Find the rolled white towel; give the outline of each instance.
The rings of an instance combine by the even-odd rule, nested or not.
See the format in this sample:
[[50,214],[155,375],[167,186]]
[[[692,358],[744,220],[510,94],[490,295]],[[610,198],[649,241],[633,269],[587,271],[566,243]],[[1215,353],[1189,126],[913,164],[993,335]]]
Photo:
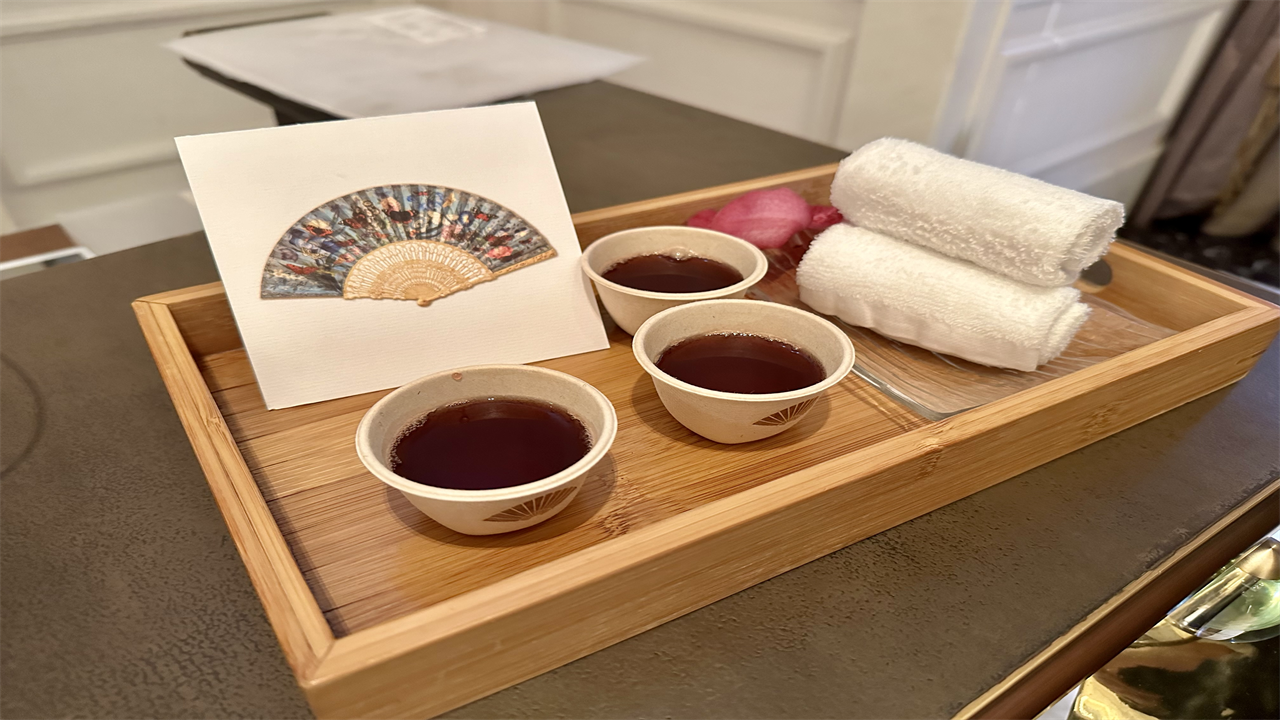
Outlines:
[[968,261],[1009,277],[1040,286],[1059,286],[1074,283],[1082,269],[1092,264],[1104,253],[1125,216],[1122,204],[1083,194],[1005,170],[957,158],[905,140],[886,138],[865,144],[840,164],[831,189],[831,202],[852,223]]
[[1047,288],[1028,285],[912,244],[844,223],[829,228],[815,239],[799,265],[797,275],[801,300],[822,314],[833,315],[853,325],[869,327],[886,336],[935,351],[993,366],[1030,371],[1056,357],[1066,348],[1089,314],[1089,308],[1079,301],[1079,291],[1070,287]]

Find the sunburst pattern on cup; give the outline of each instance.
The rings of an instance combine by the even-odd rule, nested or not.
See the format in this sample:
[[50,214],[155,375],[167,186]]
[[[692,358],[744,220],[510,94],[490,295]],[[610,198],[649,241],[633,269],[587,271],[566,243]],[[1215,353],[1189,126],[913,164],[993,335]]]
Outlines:
[[816,397],[801,402],[774,413],[753,423],[758,426],[775,426],[784,425],[796,420],[808,411],[817,400]]
[[533,519],[549,512],[557,507],[572,496],[576,491],[577,487],[567,487],[534,498],[495,514],[485,519],[486,522],[519,522]]

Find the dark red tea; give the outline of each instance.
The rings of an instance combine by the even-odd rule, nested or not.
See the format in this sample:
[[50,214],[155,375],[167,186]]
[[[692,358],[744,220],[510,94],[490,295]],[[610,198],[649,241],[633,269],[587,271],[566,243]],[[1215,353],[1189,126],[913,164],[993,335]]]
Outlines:
[[757,394],[784,392],[801,389],[822,381],[827,376],[820,363],[803,350],[783,341],[746,334],[725,333],[704,335],[684,340],[664,350],[656,364],[659,369],[684,382],[711,390],[736,393]]
[[407,431],[396,441],[391,454],[391,469],[403,478],[434,487],[465,490],[479,490],[512,487],[540,480],[563,470],[585,456],[591,445],[589,435],[581,422],[565,411],[552,405],[521,399],[486,398],[463,402],[436,409]]
[[628,259],[610,267],[601,275],[608,281],[634,289],[657,292],[678,293],[702,292],[721,289],[741,282],[744,278],[736,269],[727,264],[715,260],[693,256],[678,257],[666,254],[650,254]]

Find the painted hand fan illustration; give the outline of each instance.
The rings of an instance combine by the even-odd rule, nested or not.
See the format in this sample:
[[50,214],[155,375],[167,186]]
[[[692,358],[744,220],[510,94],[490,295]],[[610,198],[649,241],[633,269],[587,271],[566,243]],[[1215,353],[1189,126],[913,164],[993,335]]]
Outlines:
[[331,200],[305,214],[286,231],[271,251],[263,270],[261,298],[335,297],[414,300],[421,305],[557,255],[549,241],[522,217],[492,200],[462,190],[430,185],[404,184],[368,188]]

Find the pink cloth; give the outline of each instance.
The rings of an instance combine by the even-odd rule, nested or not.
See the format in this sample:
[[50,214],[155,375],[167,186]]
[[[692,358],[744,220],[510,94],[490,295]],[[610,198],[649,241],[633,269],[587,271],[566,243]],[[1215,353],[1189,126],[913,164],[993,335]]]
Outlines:
[[702,211],[689,218],[686,224],[692,227],[711,229],[741,238],[761,248],[774,248],[782,246],[796,233],[805,229],[820,231],[843,220],[838,210],[829,206],[811,206],[796,192],[787,188],[778,188],[752,191],[733,200],[718,211],[711,209]]

